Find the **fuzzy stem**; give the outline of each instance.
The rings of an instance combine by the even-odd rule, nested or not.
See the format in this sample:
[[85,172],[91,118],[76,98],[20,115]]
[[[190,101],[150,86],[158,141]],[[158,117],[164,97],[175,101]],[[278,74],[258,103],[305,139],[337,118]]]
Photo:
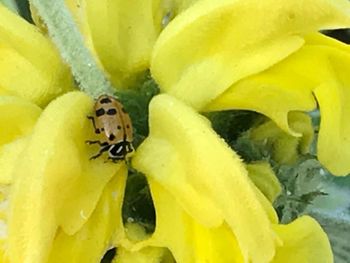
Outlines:
[[95,98],[102,94],[108,94],[112,95],[115,91],[111,84],[97,64],[92,54],[85,46],[83,37],[74,21],[63,0],[32,0],[32,3],[47,26],[50,36],[60,52],[62,57],[70,66],[73,74],[76,80],[79,84],[80,89]]

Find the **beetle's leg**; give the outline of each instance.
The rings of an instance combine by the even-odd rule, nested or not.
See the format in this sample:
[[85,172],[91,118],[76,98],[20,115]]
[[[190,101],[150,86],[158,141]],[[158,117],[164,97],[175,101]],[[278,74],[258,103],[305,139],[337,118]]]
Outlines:
[[97,128],[96,127],[95,121],[94,117],[90,116],[87,116],[88,119],[92,121],[93,126],[95,130],[95,133],[99,134],[100,132],[101,131]]
[[105,146],[109,145],[108,142],[102,142],[97,140],[95,141],[87,140],[84,142],[90,145],[93,144],[99,144],[101,146]]
[[105,152],[109,150],[110,146],[111,145],[107,145],[103,147],[102,147],[98,153],[98,154],[95,155],[90,158],[90,160],[92,160],[97,158],[103,154]]
[[128,153],[130,153],[134,151],[133,145],[130,143],[126,145],[127,154]]

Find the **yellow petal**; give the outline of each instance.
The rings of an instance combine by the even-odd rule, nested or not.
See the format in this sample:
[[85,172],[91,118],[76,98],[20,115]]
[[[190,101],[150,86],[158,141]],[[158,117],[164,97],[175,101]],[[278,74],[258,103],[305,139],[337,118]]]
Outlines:
[[350,120],[349,122],[350,110],[349,106],[350,100],[350,78],[347,70],[350,66],[350,46],[336,41],[330,41],[325,37],[319,37],[319,44],[315,44],[314,48],[319,50],[321,61],[317,62],[320,67],[322,66],[328,69],[328,77],[314,89],[314,94],[318,102],[321,114],[321,121],[317,147],[319,160],[324,165],[335,175],[346,175],[350,173]]
[[113,244],[114,240],[120,240],[124,235],[124,230],[121,211],[127,172],[126,167],[120,169],[116,175],[106,186],[96,207],[91,216],[79,231],[73,235],[67,235],[61,228],[58,232],[55,238],[48,263],[76,263],[80,262],[89,263],[94,263],[99,262],[105,253]]
[[151,178],[149,181],[156,212],[156,228],[155,232],[151,238],[137,244],[132,248],[133,250],[143,248],[141,251],[148,249],[148,246],[164,247],[168,247],[175,259],[179,263],[184,263],[205,262],[212,263],[243,262],[243,258],[236,239],[230,228],[226,224],[213,228],[209,228],[201,224],[188,214],[177,201],[177,197],[173,195],[162,186]]
[[239,1],[225,0],[210,1],[210,0],[197,2],[174,19],[165,29],[160,36],[154,48],[151,65],[151,72],[163,91],[175,96],[198,109],[202,108],[240,79],[262,71],[268,68],[297,50],[304,44],[303,35],[310,32],[315,32],[319,29],[350,26],[350,4],[345,0],[329,0],[315,1],[311,0],[299,1],[270,0],[266,1],[252,0]]
[[12,180],[12,174],[13,170],[16,166],[16,162],[18,157],[26,145],[27,137],[30,133],[35,123],[41,112],[41,109],[36,105],[18,97],[7,97],[1,96],[0,99],[0,184],[9,184]]
[[3,249],[3,243],[4,242],[0,241],[0,262],[3,263],[10,263],[10,262],[7,256],[5,251]]
[[40,105],[44,105],[57,96],[72,89],[72,78],[67,67],[63,62],[53,44],[38,31],[35,27],[1,5],[0,6],[0,94],[9,94],[23,97]]
[[272,204],[276,198],[281,192],[281,186],[269,163],[265,162],[258,162],[256,163],[248,164],[247,167],[248,173],[250,178],[259,189]]
[[275,263],[308,263],[312,262],[327,263],[333,262],[333,258],[331,248],[326,234],[315,220],[308,216],[304,216],[287,225],[275,225],[275,231],[281,239],[283,243],[282,247],[278,248],[275,256],[272,262]]
[[174,98],[167,95],[159,95],[153,99],[150,105],[150,136],[142,143],[134,157],[133,162],[135,168],[141,171],[149,178],[155,180],[173,195],[187,213],[200,223],[208,227],[219,227],[224,220],[235,235],[245,259],[250,259],[255,262],[261,262],[270,260],[274,253],[275,237],[270,228],[268,215],[256,194],[255,186],[250,180],[240,159],[210,127],[208,121],[193,110]]
[[150,56],[154,43],[161,29],[161,22],[162,16],[161,1],[157,0],[138,0],[134,1],[112,0],[91,0],[83,2],[86,7],[86,12],[92,40],[96,51],[102,64],[115,84],[119,86],[134,73],[142,71],[148,68],[149,64]]
[[277,214],[268,198],[262,193],[260,189],[258,189],[254,184],[252,187],[255,193],[258,200],[262,206],[271,223],[277,224],[279,220]]
[[124,164],[104,163],[103,159],[91,161],[89,159],[97,149],[85,144],[85,140],[93,138],[93,129],[86,116],[91,112],[93,105],[93,100],[80,91],[67,94],[52,102],[42,114],[33,130],[32,136],[23,152],[23,156],[17,166],[13,176],[14,180],[12,192],[11,209],[9,220],[9,253],[12,263],[23,262],[45,262],[48,257],[49,249],[59,226],[69,235],[76,233],[90,217],[95,208],[105,186],[108,182]]
[[0,96],[0,145],[8,143],[22,136],[28,135],[31,132],[34,125],[41,112],[40,108],[34,104],[26,100],[16,97]]
[[[344,80],[344,84],[336,83],[328,83],[318,87],[315,91],[315,95],[319,102],[321,114],[321,122],[318,140],[318,157],[321,163],[327,167],[334,175],[347,175],[350,171],[350,133],[349,135],[350,129],[349,118],[350,110],[348,106],[350,101],[350,79],[344,75],[342,76],[348,80]],[[345,69],[342,68],[338,68],[340,72],[336,73],[339,75],[345,73]],[[346,66],[350,66],[348,62]]]
[[[321,113],[321,124],[318,141],[318,158],[334,175],[347,175],[350,171],[350,137],[350,123],[347,118],[350,114],[350,109],[346,106],[350,100],[350,79],[347,70],[350,66],[350,47],[340,42],[318,34],[311,34],[306,37],[306,44],[297,52],[271,68],[261,73],[238,82],[208,106],[206,110],[247,109],[257,111],[266,115],[276,122],[279,127],[293,135],[298,135],[289,125],[287,116],[290,111],[309,111],[317,106],[313,94],[317,100]],[[302,150],[305,151],[306,141]]]
[[65,0],[79,26],[85,38],[87,44],[90,48],[98,57],[103,67],[108,73],[115,84],[120,87],[124,87],[130,85],[131,81],[135,78],[135,74],[143,71],[149,68],[151,54],[155,42],[162,29],[177,15],[185,10],[198,0],[141,0],[133,1],[91,0],[87,1],[69,0]]
[[316,108],[316,103],[311,92],[311,84],[300,77],[291,77],[291,74],[287,75],[286,71],[281,72],[276,66],[260,74],[244,79],[231,87],[224,93],[207,106],[205,110],[210,111],[233,109],[252,110],[266,115],[277,123],[280,128],[293,135],[298,135],[297,132],[290,129],[288,121],[288,112],[297,110],[304,111],[310,111]]

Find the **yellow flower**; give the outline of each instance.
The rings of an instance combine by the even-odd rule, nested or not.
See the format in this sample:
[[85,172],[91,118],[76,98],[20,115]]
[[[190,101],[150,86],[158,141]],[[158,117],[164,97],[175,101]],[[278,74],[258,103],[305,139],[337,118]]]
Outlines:
[[51,42],[32,25],[10,11],[1,4],[0,5],[0,95],[12,95],[21,97],[29,100],[41,106],[45,105],[51,100],[57,96],[72,89],[73,83],[68,67],[62,61],[57,51]]
[[[314,221],[309,218],[300,219],[288,226],[278,226],[276,216],[271,206],[249,180],[243,165],[235,155],[210,128],[209,123],[187,106],[166,95],[159,96],[152,101],[150,122],[152,134],[139,149],[134,161],[136,167],[150,176],[149,181],[157,213],[157,230],[150,239],[134,245],[125,242],[120,212],[125,182],[125,166],[105,163],[101,159],[91,163],[88,159],[94,150],[84,144],[84,140],[93,137],[86,115],[92,110],[92,100],[82,93],[68,93],[50,104],[40,116],[33,129],[34,122],[41,112],[37,106],[16,98],[3,99],[4,109],[12,108],[9,113],[13,126],[19,125],[22,131],[19,138],[6,145],[16,151],[19,140],[24,142],[17,155],[11,155],[13,160],[2,166],[12,171],[13,178],[1,178],[2,185],[11,182],[11,210],[8,218],[9,236],[3,247],[12,262],[97,262],[109,246],[124,244],[127,248],[115,262],[129,262],[133,258],[146,260],[161,258],[168,254],[154,247],[168,247],[178,262],[194,262],[199,259],[211,262],[243,262],[244,256],[261,263],[266,258],[276,257],[273,262],[284,262],[291,257],[291,249],[296,256],[308,263],[314,253],[329,263],[331,255],[327,238]],[[30,125],[10,115],[15,113],[25,119],[33,119]],[[260,245],[261,239],[255,240],[257,236],[266,240],[265,247]],[[297,231],[306,232],[305,235],[294,237]],[[129,252],[143,248],[142,252]]]
[[[134,1],[130,3],[121,3],[113,1],[82,1],[76,6],[72,0],[68,2],[85,36],[113,81],[117,84],[136,76],[136,72],[140,72],[150,67],[151,73],[163,92],[168,93],[184,101],[198,110],[206,111],[236,109],[245,109],[252,110],[265,114],[277,123],[280,127],[294,136],[301,136],[289,127],[287,114],[292,111],[311,111],[320,105],[322,120],[318,145],[320,161],[335,175],[344,175],[350,172],[349,160],[350,154],[349,147],[343,147],[349,140],[347,121],[343,120],[347,114],[345,106],[346,96],[341,98],[341,94],[346,93],[346,81],[349,49],[347,45],[316,33],[318,30],[345,27],[350,27],[350,8],[347,0],[327,0],[292,2],[271,0],[262,2],[257,0],[241,1],[224,0],[214,1]],[[175,18],[163,30],[162,21],[170,15]],[[337,105],[337,112],[328,105]]]
[[[155,97],[150,104],[149,135],[137,150],[132,161],[133,166],[146,175],[152,195],[156,213],[156,230],[151,236],[139,231],[133,235],[126,233],[138,225],[122,226],[122,204],[126,181],[127,169],[125,162],[105,163],[103,159],[89,160],[95,149],[84,143],[95,135],[86,117],[92,110],[94,101],[82,92],[70,92],[51,102],[43,111],[28,100],[44,105],[54,97],[71,88],[63,81],[65,69],[48,40],[33,29],[29,39],[42,39],[40,49],[51,54],[53,63],[43,55],[33,56],[31,44],[22,41],[26,49],[19,53],[39,68],[48,83],[31,89],[41,95],[34,97],[25,95],[22,87],[16,86],[13,94],[28,99],[8,98],[0,99],[0,111],[6,113],[10,104],[13,110],[4,115],[15,129],[6,132],[0,155],[0,183],[10,188],[10,208],[6,215],[1,214],[1,223],[8,227],[8,232],[0,236],[1,256],[12,263],[79,262],[98,262],[109,248],[117,247],[120,252],[113,262],[173,262],[169,250],[177,262],[311,262],[316,259],[320,262],[332,262],[332,254],[327,236],[314,219],[304,216],[287,225],[281,225],[271,204],[280,191],[280,187],[269,166],[260,163],[245,166],[237,154],[213,131],[208,120],[199,114],[197,110],[248,109],[266,114],[282,128],[294,135],[304,134],[302,144],[308,145],[311,137],[308,128],[291,125],[286,119],[289,111],[314,109],[315,103],[311,91],[315,94],[328,123],[320,134],[320,159],[337,173],[348,171],[344,159],[332,166],[321,151],[329,144],[322,132],[342,136],[331,143],[343,143],[347,138],[347,126],[343,124],[347,111],[340,96],[336,97],[329,87],[335,88],[337,79],[327,70],[326,57],[335,55],[338,66],[348,64],[348,47],[314,33],[320,29],[350,26],[349,4],[346,0],[292,1],[223,0],[181,1],[90,1],[81,1],[81,9],[68,1],[91,49],[95,53],[115,84],[127,82],[138,73],[148,68],[164,94]],[[322,54],[318,71],[299,72],[315,54]],[[337,111],[331,115],[328,99],[330,95],[337,98]],[[272,91],[259,89],[264,82],[279,85]],[[288,76],[289,71],[306,77],[299,81]],[[24,73],[30,77],[37,73],[20,68]],[[348,78],[341,69],[339,78],[345,82]],[[52,70],[45,71],[48,61],[54,65]],[[19,19],[4,11],[13,21]],[[12,48],[17,42],[13,40],[8,45]],[[9,198],[5,190],[3,203]],[[176,16],[168,25],[166,19]],[[252,83],[251,93],[246,83]],[[338,151],[341,145],[332,146]],[[286,100],[280,108],[276,105]],[[284,98],[285,94],[295,95]]]
[[[309,262],[314,254],[323,262],[331,262],[332,255],[326,235],[314,220],[305,216],[287,226],[278,226],[277,216],[269,202],[249,179],[246,169],[238,157],[211,129],[208,121],[199,115],[192,109],[176,99],[167,95],[160,95],[153,99],[150,105],[150,135],[139,148],[133,160],[133,166],[147,175],[155,205],[157,222],[155,232],[151,238],[136,245],[130,249],[139,249],[147,246],[160,247],[168,247],[178,262],[284,262],[288,260],[292,262]],[[295,230],[309,229],[305,236],[298,236]],[[257,165],[254,172],[264,176]],[[271,172],[264,172],[271,179]],[[276,193],[270,196],[272,202]],[[277,184],[275,192],[280,192]]]

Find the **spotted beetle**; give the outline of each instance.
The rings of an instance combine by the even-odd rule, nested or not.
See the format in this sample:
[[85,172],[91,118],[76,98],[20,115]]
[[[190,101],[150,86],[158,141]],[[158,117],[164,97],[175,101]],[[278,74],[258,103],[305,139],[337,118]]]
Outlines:
[[104,141],[97,140],[95,141],[85,141],[89,144],[99,144],[101,147],[99,153],[89,159],[95,159],[102,155],[104,152],[108,151],[109,155],[109,159],[115,162],[119,160],[125,160],[134,150],[132,143],[133,139],[133,132],[132,123],[129,115],[125,110],[122,104],[114,97],[106,95],[101,95],[96,101],[94,106],[95,114],[94,116],[87,116],[92,122],[96,134],[100,134]]

